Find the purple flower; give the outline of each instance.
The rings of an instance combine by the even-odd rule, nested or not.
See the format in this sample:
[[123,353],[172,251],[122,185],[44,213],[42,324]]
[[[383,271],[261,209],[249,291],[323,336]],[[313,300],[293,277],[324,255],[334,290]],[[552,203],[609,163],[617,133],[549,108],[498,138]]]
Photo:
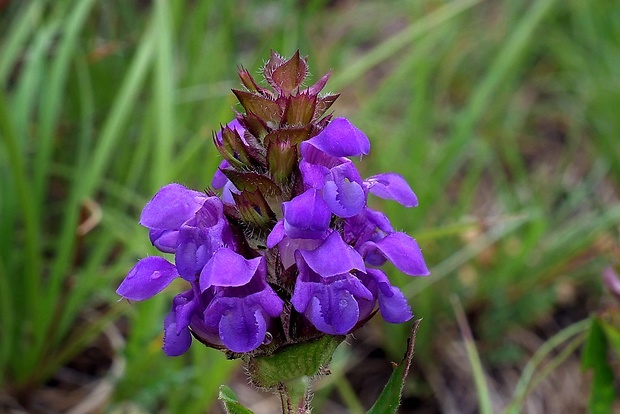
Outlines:
[[220,199],[190,190],[178,184],[171,184],[162,188],[144,208],[140,223],[150,228],[152,234],[157,234],[153,242],[158,248],[163,236],[166,238],[165,252],[175,253],[175,265],[160,257],[148,257],[141,260],[132,268],[117,290],[118,294],[128,299],[139,301],[148,299],[166,288],[175,278],[181,277],[191,283],[191,289],[176,296],[170,313],[164,323],[164,351],[170,356],[179,355],[186,351],[191,342],[190,329],[205,341],[218,345],[222,345],[235,352],[247,352],[259,347],[265,337],[271,318],[277,317],[282,312],[283,302],[266,282],[266,264],[264,258],[246,259],[234,251],[237,246],[230,226],[223,213],[223,205]]
[[336,335],[347,334],[356,324],[360,318],[358,299],[373,300],[372,294],[352,272],[356,270],[365,271],[365,266],[362,257],[350,246],[343,242],[338,232],[333,232],[320,246],[313,250],[299,250],[295,253],[296,263],[299,270],[299,275],[291,301],[295,309],[306,316],[316,328],[325,333]]
[[342,218],[351,217],[359,213],[366,204],[366,195],[361,178],[354,164],[348,158],[332,156],[307,143],[302,143],[301,150],[302,158],[300,162],[300,170],[306,188],[314,188],[322,191],[322,197],[332,213]]
[[383,318],[390,323],[402,323],[411,319],[413,314],[405,296],[397,287],[391,285],[385,273],[378,269],[367,268],[367,273],[357,273],[363,283],[369,290],[372,294],[373,298],[370,308],[374,308],[375,300],[379,302],[379,310]]
[[[238,262],[233,264],[230,269],[219,267],[216,271],[225,273],[229,269],[231,274],[217,277],[213,279],[221,280],[222,285],[213,285],[214,298],[204,312],[204,321],[206,326],[218,329],[218,333],[224,346],[233,351],[239,353],[252,351],[258,347],[264,342],[271,319],[279,316],[282,312],[284,302],[266,282],[266,266],[264,258],[259,258],[252,263],[246,261],[244,265]],[[231,272],[243,269],[241,278],[244,279],[251,274],[249,281],[241,285],[232,281],[240,276]],[[238,261],[246,259],[235,259]],[[257,268],[253,264],[258,264]]]
[[189,290],[178,295],[173,299],[172,310],[165,319],[164,324],[164,332],[163,349],[167,356],[178,356],[187,351],[191,344],[191,334],[189,328],[190,322],[195,316],[199,315],[198,310],[201,301],[196,299],[192,290]]
[[234,245],[231,230],[223,214],[223,203],[218,197],[208,197],[206,194],[190,190],[179,184],[169,184],[161,189],[145,207],[141,215],[140,223],[150,229],[149,235],[154,246],[164,253],[175,253],[175,260],[178,271],[182,277],[189,281],[194,279],[216,249],[224,245]]
[[[391,285],[385,273],[377,269],[367,268],[360,254],[342,240],[338,232],[333,232],[320,246],[313,250],[297,249],[295,256],[299,274],[291,302],[296,310],[306,316],[316,328],[325,333],[334,335],[345,334],[351,331],[359,321],[368,316],[378,300],[380,311],[385,320],[391,323],[401,323],[410,319],[413,315],[405,297],[399,289]],[[389,249],[396,251],[392,256],[408,252],[408,241],[400,240],[404,245]],[[401,233],[391,233],[399,239]],[[395,262],[401,264],[400,259]]]
[[407,207],[414,207],[418,205],[418,199],[408,184],[403,177],[395,173],[385,173],[370,177],[364,180],[364,185],[367,191],[381,198],[386,199],[394,200]]
[[[266,264],[264,258],[247,259],[227,248],[220,248],[212,256],[203,269],[198,282],[194,281],[191,289],[174,297],[172,308],[164,323],[164,350],[167,355],[174,356],[184,353],[191,344],[190,328],[206,342],[223,346],[235,352],[249,352],[261,345],[264,340],[272,318],[279,316],[283,308],[283,301],[266,282]],[[179,276],[174,266],[162,258],[150,257],[140,261],[129,274],[117,290],[120,295],[130,300],[145,300],[160,292],[175,278]]]
[[424,276],[430,274],[427,268],[420,249],[416,241],[405,233],[397,232],[393,232],[376,241],[369,240],[361,245],[359,251],[368,264],[379,266],[383,264],[386,259],[392,262],[396,268],[405,273],[412,276]]
[[395,232],[386,216],[379,212],[367,208],[357,216],[346,220],[343,232],[347,242],[354,246],[364,259],[366,263],[372,266],[381,266],[388,260],[393,263],[395,267],[404,273],[413,276],[424,276],[430,273],[427,267],[420,248],[415,240],[403,232]]
[[324,76],[310,88],[302,87],[307,74],[307,63],[298,53],[289,60],[273,53],[263,70],[268,87],[260,86],[244,68],[238,72],[245,89],[233,91],[244,110],[214,136],[213,142],[223,158],[210,183],[219,195],[209,188],[204,194],[177,184],[165,185],[144,208],[139,223],[148,228],[151,241],[159,251],[175,255],[172,263],[162,257],[145,257],[132,268],[117,290],[118,294],[130,300],[141,301],[156,295],[178,278],[189,286],[173,298],[170,311],[164,322],[164,352],[171,356],[181,355],[190,347],[193,337],[208,346],[235,353],[251,353],[248,358],[272,353],[287,345],[303,343],[317,336],[317,331],[327,335],[345,335],[360,327],[378,311],[389,323],[402,323],[412,318],[413,314],[406,298],[379,267],[389,262],[400,271],[412,277],[429,273],[418,243],[406,233],[395,231],[385,214],[367,207],[369,194],[410,207],[418,205],[418,199],[404,178],[396,173],[376,174],[364,180],[351,158],[370,154],[370,141],[366,135],[345,118],[333,118],[328,110],[339,95],[320,94],[330,76]]
[[159,257],[148,257],[139,261],[130,271],[117,290],[118,294],[129,300],[141,301],[149,298],[160,292],[170,284],[175,278],[179,276],[176,267],[163,258]]
[[150,229],[149,235],[152,243],[156,247],[161,251],[167,253],[174,253],[178,244],[178,236],[179,230],[184,223],[193,218],[198,210],[200,210],[203,204],[208,198],[205,194],[190,190],[179,184],[169,184],[160,189],[153,199],[147,203],[142,212],[140,219],[140,224]]
[[345,118],[335,118],[316,136],[305,142],[302,146],[310,145],[327,154],[336,157],[342,157],[362,155],[367,155],[370,150],[370,142],[364,133],[352,124]]
[[311,188],[300,195],[287,202],[282,203],[282,209],[284,217],[284,228],[286,235],[292,238],[305,238],[314,239],[321,238],[326,232],[329,226],[331,218],[331,213],[327,205],[320,195],[319,191]]
[[358,278],[348,272],[330,277],[322,277],[307,266],[300,258],[298,266],[300,273],[291,302],[296,310],[304,315],[319,331],[333,335],[342,335],[350,333],[360,319],[360,300],[373,301],[373,295],[361,282]]

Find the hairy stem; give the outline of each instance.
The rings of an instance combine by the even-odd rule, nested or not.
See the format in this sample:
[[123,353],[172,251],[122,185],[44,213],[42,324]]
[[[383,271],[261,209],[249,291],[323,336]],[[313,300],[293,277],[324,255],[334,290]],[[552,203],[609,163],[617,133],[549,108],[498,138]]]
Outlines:
[[302,377],[282,383],[279,391],[282,405],[282,414],[308,414],[311,412],[310,407],[310,391],[311,381],[308,376],[302,376]]

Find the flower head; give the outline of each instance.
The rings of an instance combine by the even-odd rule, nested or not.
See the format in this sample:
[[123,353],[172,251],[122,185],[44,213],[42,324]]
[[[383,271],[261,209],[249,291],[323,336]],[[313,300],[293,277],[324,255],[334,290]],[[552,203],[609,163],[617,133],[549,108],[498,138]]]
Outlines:
[[413,314],[406,298],[379,267],[388,261],[406,275],[421,276],[429,273],[418,244],[407,234],[395,231],[386,215],[367,206],[369,194],[410,207],[418,205],[417,198],[403,177],[395,173],[378,174],[363,180],[351,158],[369,154],[370,142],[367,136],[346,118],[333,118],[328,110],[339,95],[321,93],[330,75],[306,88],[307,62],[297,52],[290,60],[273,53],[262,71],[268,86],[262,86],[243,68],[238,72],[245,89],[233,90],[244,110],[214,135],[213,142],[223,159],[210,184],[222,193],[194,191],[179,184],[164,185],[144,208],[139,222],[148,229],[152,244],[162,252],[175,255],[173,262],[158,256],[144,258],[137,263],[118,288],[119,295],[131,300],[145,300],[160,292],[178,278],[185,280],[187,289],[174,297],[170,312],[164,322],[164,351],[169,355],[180,355],[188,349],[194,337],[204,344],[236,354],[249,353],[256,355],[326,335],[346,335],[361,326],[378,311],[389,323],[402,323],[412,318]]

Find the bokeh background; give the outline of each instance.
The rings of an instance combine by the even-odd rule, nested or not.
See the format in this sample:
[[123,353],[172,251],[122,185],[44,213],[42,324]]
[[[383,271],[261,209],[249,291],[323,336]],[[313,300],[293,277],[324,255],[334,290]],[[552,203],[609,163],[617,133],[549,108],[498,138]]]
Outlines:
[[[2,0],[0,8],[0,412],[60,412],[87,402],[110,413],[218,413],[217,386],[227,382],[256,413],[277,412],[277,401],[248,387],[239,363],[195,344],[186,356],[167,359],[161,350],[162,322],[174,292],[140,303],[117,302],[116,286],[139,257],[156,253],[137,221],[142,207],[161,185],[174,181],[198,189],[207,187],[220,160],[211,140],[212,132],[232,119],[237,106],[230,89],[237,86],[236,69],[240,64],[257,74],[272,49],[288,57],[298,49],[308,57],[313,79],[333,69],[327,89],[342,94],[332,109],[340,116],[346,116],[369,136],[373,150],[359,165],[363,176],[394,170],[409,180],[421,203],[411,211],[391,202],[373,201],[420,244],[433,273],[427,278],[410,278],[391,270],[390,277],[407,294],[420,323],[415,354],[401,413],[482,412],[491,406],[494,412],[584,412],[591,393],[597,392],[592,373],[581,368],[584,343],[591,328],[589,317],[618,311],[600,276],[604,267],[618,263],[620,212],[620,8],[616,0],[383,0],[228,1],[152,0]],[[342,345],[332,365],[332,374],[317,381],[314,405],[319,413],[362,413],[371,406],[391,373],[391,361],[401,360],[412,325],[391,326],[377,318]],[[99,394],[84,394],[84,384]],[[606,362],[617,368],[613,355]]]

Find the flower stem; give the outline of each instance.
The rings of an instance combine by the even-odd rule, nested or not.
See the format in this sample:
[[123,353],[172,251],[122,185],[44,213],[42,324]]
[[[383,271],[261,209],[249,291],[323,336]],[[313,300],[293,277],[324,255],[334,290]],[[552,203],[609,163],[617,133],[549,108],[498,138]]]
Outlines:
[[282,384],[279,392],[281,397],[282,409],[282,414],[308,414],[311,412],[310,407],[310,389],[311,381],[308,376],[302,376],[302,377],[290,380]]

